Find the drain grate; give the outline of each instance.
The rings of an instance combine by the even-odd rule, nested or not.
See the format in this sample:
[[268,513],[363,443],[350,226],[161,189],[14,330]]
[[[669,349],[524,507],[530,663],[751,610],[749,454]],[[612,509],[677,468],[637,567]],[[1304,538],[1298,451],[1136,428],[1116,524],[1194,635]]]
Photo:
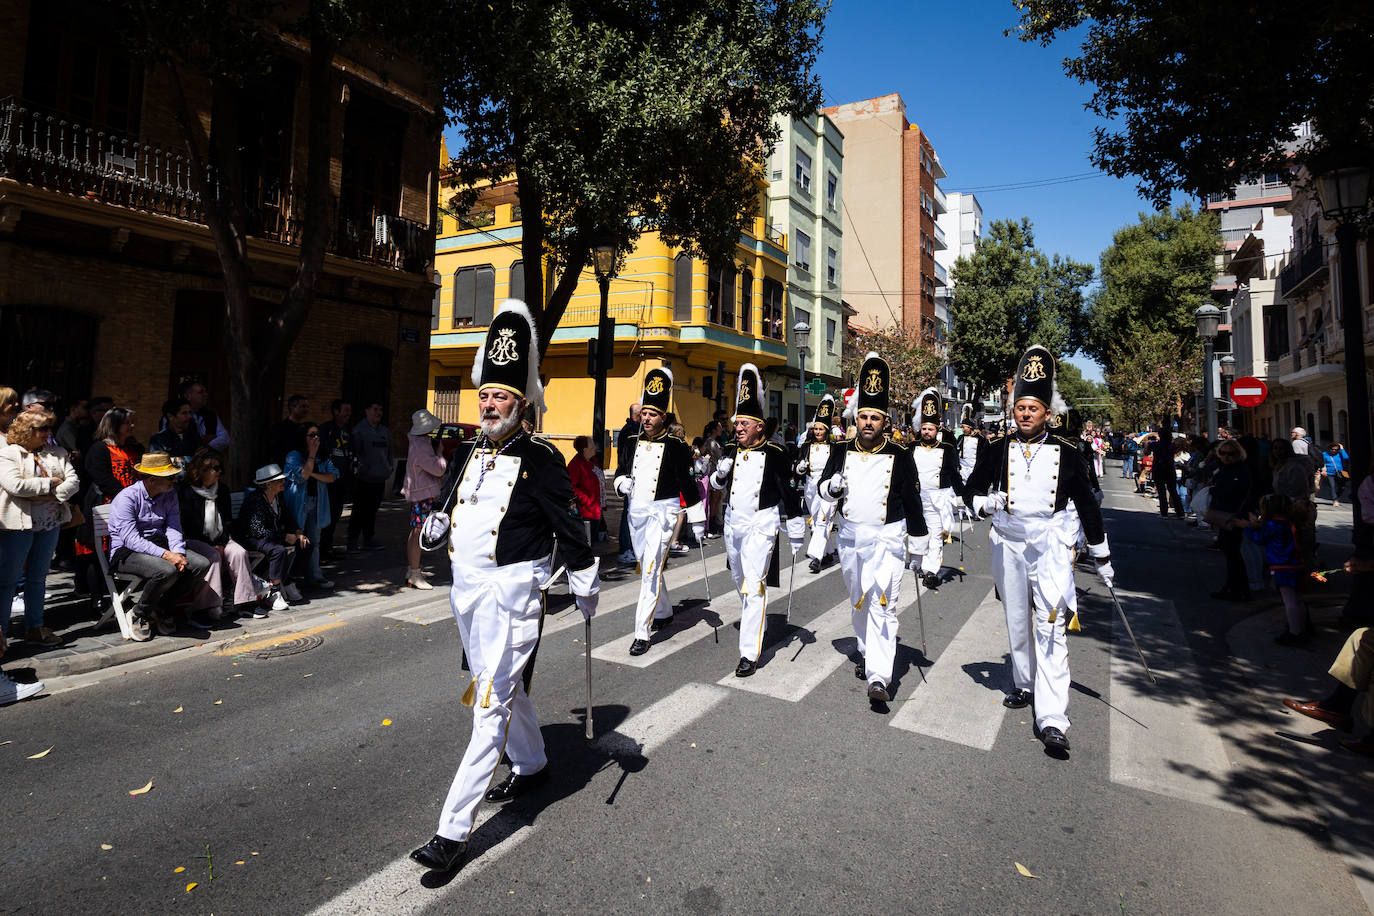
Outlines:
[[322,637],[315,635],[307,635],[267,647],[241,653],[246,657],[258,659],[267,659],[284,657],[299,654],[318,647],[323,643]]

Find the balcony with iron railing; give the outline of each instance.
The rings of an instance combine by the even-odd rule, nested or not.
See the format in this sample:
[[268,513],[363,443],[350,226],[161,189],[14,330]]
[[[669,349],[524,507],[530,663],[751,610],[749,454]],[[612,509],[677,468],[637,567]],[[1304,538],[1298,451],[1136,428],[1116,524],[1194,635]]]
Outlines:
[[947,199],[944,192],[938,184],[934,185],[933,197],[934,207],[936,215],[947,212],[948,208]]
[[[0,178],[79,199],[205,226],[204,189],[218,186],[213,175],[197,182],[189,156],[130,136],[86,124],[60,113],[46,111],[13,96],[0,101]],[[327,253],[414,273],[425,273],[433,262],[434,230],[375,206],[345,206],[333,193],[326,202]],[[303,186],[263,178],[244,191],[249,236],[290,246],[299,245],[306,206]]]
[[947,269],[937,261],[934,264],[934,275],[936,284],[940,286],[949,286],[949,279]]
[[1319,236],[1303,247],[1291,253],[1280,273],[1280,291],[1283,296],[1295,295],[1324,281],[1327,273],[1327,265],[1324,246]]
[[944,250],[948,249],[948,243],[946,234],[940,227],[937,222],[933,228],[933,237],[934,247],[939,250]]

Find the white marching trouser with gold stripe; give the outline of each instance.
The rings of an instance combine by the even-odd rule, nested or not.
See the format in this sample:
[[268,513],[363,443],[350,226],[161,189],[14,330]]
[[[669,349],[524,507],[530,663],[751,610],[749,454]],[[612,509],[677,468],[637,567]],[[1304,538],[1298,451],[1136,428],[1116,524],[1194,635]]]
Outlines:
[[1035,692],[1035,724],[1040,730],[1051,726],[1067,731],[1070,723],[1066,713],[1070,681],[1066,628],[1077,608],[1073,574],[1073,552],[1080,526],[1076,513],[1060,512],[1048,517],[1021,517],[1000,511],[994,513],[990,542],[991,569],[1005,610],[1014,684],[1016,688]]
[[918,538],[914,545],[921,558],[921,574],[938,574],[943,565],[944,534],[950,529],[946,522],[946,514],[949,509],[947,502],[941,494],[952,493],[952,490],[928,490],[922,487],[920,494],[923,515],[929,535],[921,542]]
[[890,682],[894,666],[898,624],[896,614],[906,557],[906,524],[905,520],[879,525],[863,524],[840,520],[838,539],[841,569],[848,591],[852,612],[852,621],[860,652],[864,657],[868,683],[880,682],[885,686]]
[[441,812],[438,834],[453,840],[466,840],[485,792],[489,788],[504,751],[514,772],[526,776],[545,767],[547,758],[534,707],[522,684],[523,672],[538,644],[541,598],[539,586],[550,574],[550,559],[503,565],[472,566],[455,553],[450,599],[473,679],[473,727],[470,740]]
[[634,622],[634,638],[649,641],[651,619],[671,617],[672,606],[663,577],[663,564],[670,548],[672,535],[678,514],[682,511],[679,499],[671,498],[647,502],[631,500],[630,504],[629,523],[632,544],[640,566],[641,582]]
[[761,652],[765,620],[766,596],[766,580],[776,536],[780,526],[780,510],[777,506],[751,511],[742,511],[729,504],[724,517],[724,536],[727,558],[734,583],[742,601],[739,647],[741,657],[756,663]]
[[835,550],[835,536],[832,524],[837,502],[822,498],[819,492],[819,470],[815,476],[808,476],[805,481],[804,498],[811,528],[806,551],[807,556],[812,559],[820,560]]

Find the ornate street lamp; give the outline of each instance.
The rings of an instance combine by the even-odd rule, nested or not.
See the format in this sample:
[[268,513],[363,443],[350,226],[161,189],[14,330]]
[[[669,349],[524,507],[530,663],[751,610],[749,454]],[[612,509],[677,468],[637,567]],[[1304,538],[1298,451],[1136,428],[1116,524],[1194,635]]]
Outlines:
[[1235,358],[1228,354],[1219,360],[1219,369],[1222,385],[1222,393],[1227,403],[1227,427],[1233,426],[1233,402],[1230,395],[1230,384],[1235,374]]
[[614,272],[617,255],[615,237],[605,230],[597,231],[592,251],[593,264],[600,290],[600,303],[598,327],[595,349],[593,423],[592,438],[601,454],[602,466],[608,467],[608,445],[605,441],[606,397],[607,375],[613,365],[614,326],[608,314],[609,285]]
[[805,407],[806,393],[805,360],[809,352],[807,346],[811,329],[809,325],[803,320],[796,323],[793,328],[793,338],[798,352],[799,360],[800,383],[799,394],[799,416],[798,427],[799,431],[807,429],[807,420]]
[[[1364,348],[1365,321],[1360,292],[1356,245],[1359,237],[1359,219],[1369,212],[1371,172],[1367,167],[1334,168],[1316,176],[1317,191],[1324,215],[1336,224],[1336,237],[1340,261],[1339,300],[1342,312],[1349,440],[1344,444],[1350,457],[1349,470],[1352,493],[1358,489],[1369,467],[1371,455],[1370,411]],[[1370,547],[1374,541],[1369,523],[1363,519],[1359,499],[1352,496],[1353,530],[1352,539],[1356,546]]]
[[1213,377],[1212,372],[1213,346],[1222,318],[1222,311],[1216,306],[1209,303],[1198,308],[1194,313],[1199,337],[1203,339],[1204,344],[1203,383],[1203,396],[1205,408],[1205,429],[1208,437],[1214,436],[1217,426],[1216,405],[1213,393]]

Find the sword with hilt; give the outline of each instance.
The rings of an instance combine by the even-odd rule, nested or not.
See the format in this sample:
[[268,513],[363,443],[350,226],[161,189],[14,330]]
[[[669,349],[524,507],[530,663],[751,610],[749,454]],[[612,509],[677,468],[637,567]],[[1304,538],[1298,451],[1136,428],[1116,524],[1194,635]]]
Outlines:
[[1157,687],[1157,683],[1139,645],[1112,584],[1106,583],[1117,611],[1141,663],[1151,684]]

